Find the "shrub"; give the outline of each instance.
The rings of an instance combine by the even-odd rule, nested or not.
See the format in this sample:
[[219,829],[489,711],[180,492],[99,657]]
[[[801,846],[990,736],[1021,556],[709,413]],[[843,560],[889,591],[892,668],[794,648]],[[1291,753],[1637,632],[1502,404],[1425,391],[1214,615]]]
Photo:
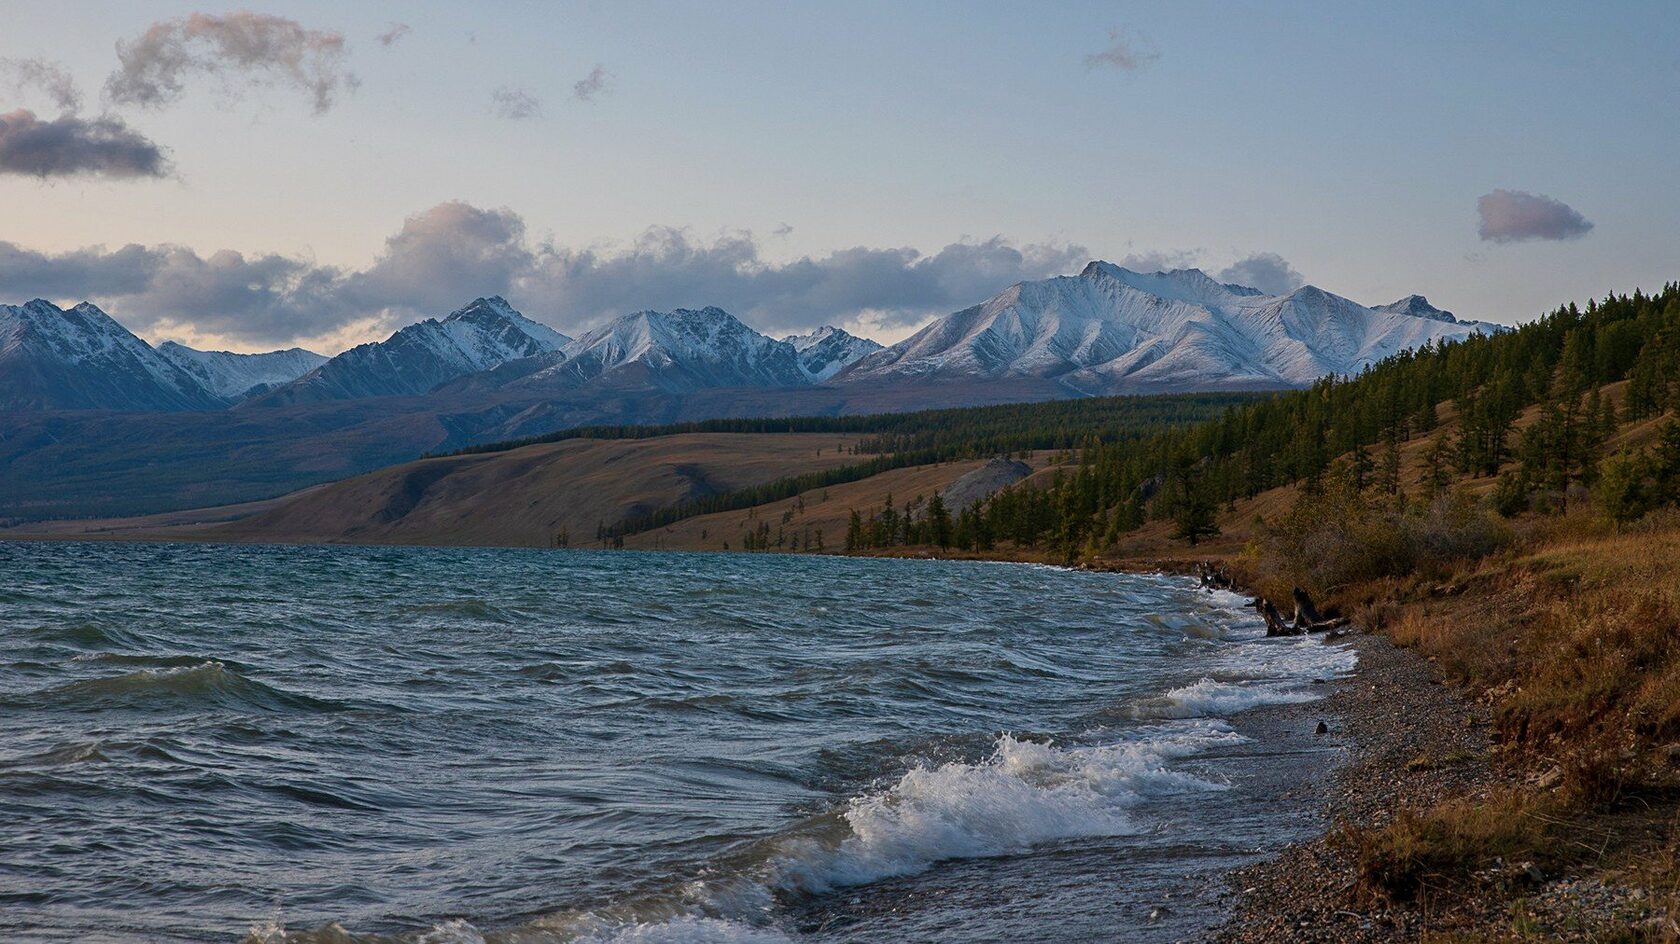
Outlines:
[[1512,530],[1466,493],[1455,491],[1443,494],[1422,508],[1403,506],[1394,501],[1370,498],[1352,489],[1328,489],[1321,494],[1301,496],[1286,515],[1265,527],[1255,560],[1262,584],[1273,588],[1293,584],[1323,594],[1352,583],[1416,574],[1441,580],[1457,567],[1496,552],[1512,542]]
[[1510,862],[1526,860],[1542,864],[1556,863],[1560,845],[1552,834],[1557,819],[1548,800],[1517,793],[1504,793],[1482,800],[1453,801],[1424,810],[1403,809],[1385,826],[1367,829],[1345,828],[1339,837],[1356,861],[1360,888],[1370,897],[1411,902],[1428,888],[1449,888],[1466,882],[1473,872],[1501,859]]

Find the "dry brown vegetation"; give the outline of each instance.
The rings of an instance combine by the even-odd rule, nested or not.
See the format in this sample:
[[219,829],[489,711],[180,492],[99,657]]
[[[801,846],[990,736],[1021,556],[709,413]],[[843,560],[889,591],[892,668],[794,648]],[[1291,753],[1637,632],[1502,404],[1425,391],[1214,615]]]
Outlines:
[[[1498,864],[1531,863],[1544,875],[1587,875],[1648,889],[1656,902],[1680,885],[1674,857],[1680,802],[1680,513],[1668,510],[1618,530],[1586,504],[1561,517],[1524,517],[1505,523],[1464,490],[1409,505],[1353,494],[1332,484],[1321,495],[1299,496],[1289,510],[1255,527],[1256,535],[1233,560],[1259,591],[1284,598],[1293,586],[1309,587],[1329,604],[1435,663],[1446,680],[1465,687],[1492,714],[1498,759],[1512,785],[1487,794],[1402,811],[1381,825],[1343,830],[1341,841],[1357,865],[1358,888],[1366,896],[1409,902],[1426,893],[1441,897],[1504,895],[1518,902],[1530,889],[1487,879]],[[1625,940],[1670,940],[1669,931],[1646,929]],[[1445,760],[1420,757],[1407,766],[1424,771]]]

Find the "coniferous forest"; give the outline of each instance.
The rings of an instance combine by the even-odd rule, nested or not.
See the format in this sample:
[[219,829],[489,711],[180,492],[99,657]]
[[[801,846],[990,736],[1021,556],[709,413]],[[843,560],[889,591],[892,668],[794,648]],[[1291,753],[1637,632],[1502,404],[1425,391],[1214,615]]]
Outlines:
[[[1138,442],[1116,443],[1093,437],[1080,445],[1076,458],[1048,489],[1017,488],[997,495],[980,510],[959,518],[953,536],[980,550],[999,540],[1066,552],[1109,545],[1147,520],[1171,518],[1187,541],[1206,533],[1216,508],[1270,488],[1298,483],[1309,493],[1321,488],[1337,457],[1351,457],[1346,469],[1360,487],[1383,484],[1397,489],[1398,446],[1425,437],[1430,486],[1439,489],[1464,476],[1497,477],[1496,501],[1502,513],[1563,508],[1578,486],[1599,484],[1621,517],[1636,517],[1656,502],[1675,501],[1680,473],[1680,429],[1669,428],[1656,451],[1604,456],[1604,444],[1618,422],[1649,418],[1680,404],[1680,283],[1654,294],[1613,295],[1583,308],[1571,304],[1513,330],[1397,355],[1355,378],[1328,378],[1302,390],[1231,408],[1216,420],[1165,430]],[[1599,388],[1628,380],[1625,401],[1619,412]],[[1524,409],[1540,406],[1540,419],[1518,433],[1514,424]],[[1459,418],[1450,431],[1438,429],[1442,403]]]

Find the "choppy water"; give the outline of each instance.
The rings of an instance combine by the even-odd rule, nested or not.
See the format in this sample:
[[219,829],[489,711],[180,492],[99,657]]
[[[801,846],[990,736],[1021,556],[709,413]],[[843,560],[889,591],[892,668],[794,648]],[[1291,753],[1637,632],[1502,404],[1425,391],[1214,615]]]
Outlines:
[[1221,870],[1297,836],[1311,817],[1285,795],[1328,756],[1242,730],[1242,708],[1314,697],[1314,681],[1351,668],[1351,653],[1315,641],[1265,640],[1237,596],[1203,593],[1181,578],[1104,575],[1016,565],[797,557],[434,549],[0,543],[0,938],[10,941],[640,941],[1173,940],[1207,927]]

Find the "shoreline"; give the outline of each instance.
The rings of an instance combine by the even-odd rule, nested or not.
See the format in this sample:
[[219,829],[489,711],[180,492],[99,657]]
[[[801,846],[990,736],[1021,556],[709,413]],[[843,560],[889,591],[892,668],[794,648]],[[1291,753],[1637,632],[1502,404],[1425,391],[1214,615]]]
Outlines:
[[[1280,941],[1322,942],[1415,940],[1427,929],[1484,930],[1511,924],[1504,902],[1460,898],[1399,904],[1356,900],[1358,865],[1340,837],[1347,827],[1367,828],[1386,824],[1398,808],[1429,806],[1449,797],[1483,797],[1514,782],[1494,764],[1491,711],[1442,678],[1432,660],[1392,642],[1386,634],[1357,625],[1338,643],[1356,649],[1359,661],[1351,675],[1326,681],[1327,696],[1311,702],[1259,706],[1241,713],[1232,723],[1286,742],[1310,740],[1320,720],[1328,725],[1325,744],[1343,755],[1293,786],[1288,798],[1310,808],[1315,823],[1307,839],[1261,852],[1258,860],[1228,871],[1207,873],[1209,882],[1221,888],[1209,897],[1218,912],[1200,939],[1235,944]],[[1111,573],[1189,575],[1197,559],[1103,559],[1070,565],[1017,555],[937,554],[930,550],[922,553],[816,555],[1010,563]],[[178,541],[124,535],[123,542],[254,545],[260,542]],[[88,536],[45,536],[28,540],[84,542]],[[777,553],[635,549],[655,553]],[[1509,863],[1507,869],[1520,877],[1523,863]],[[328,544],[332,547],[393,546]]]
[[1277,723],[1306,728],[1323,719],[1347,756],[1320,781],[1316,795],[1306,798],[1320,814],[1323,832],[1231,873],[1223,903],[1227,916],[1211,939],[1226,944],[1286,941],[1314,942],[1387,941],[1413,939],[1428,925],[1433,908],[1353,901],[1356,866],[1337,839],[1345,826],[1373,826],[1387,821],[1398,808],[1438,801],[1447,795],[1482,794],[1500,780],[1492,762],[1492,726],[1485,710],[1442,681],[1429,661],[1396,645],[1383,634],[1361,630],[1340,640],[1358,651],[1359,661],[1352,675],[1330,682],[1330,694],[1319,701],[1268,708]]

